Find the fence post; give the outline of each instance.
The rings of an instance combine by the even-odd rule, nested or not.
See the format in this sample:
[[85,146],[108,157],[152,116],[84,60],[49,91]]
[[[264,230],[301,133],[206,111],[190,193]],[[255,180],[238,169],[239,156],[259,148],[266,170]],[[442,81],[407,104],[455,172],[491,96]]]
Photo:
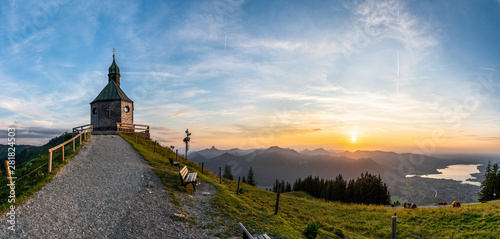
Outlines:
[[220,185],[222,182],[222,176],[221,167],[219,167],[219,171]]
[[392,239],[396,239],[396,222],[397,216],[392,216],[391,231],[392,229],[391,238]]
[[10,184],[10,185],[14,185],[13,184],[11,173],[9,166],[8,160],[6,160],[5,163],[6,170]]
[[178,159],[178,149],[176,149],[176,161],[179,162]]
[[75,152],[75,139],[73,139],[73,152]]
[[157,141],[158,140],[155,140],[154,149],[154,153],[156,153]]
[[202,169],[201,173],[204,174],[204,162],[202,162]]
[[238,182],[237,191],[237,195],[239,195],[240,183],[240,177],[238,177]]
[[82,139],[81,134],[79,135],[80,147],[82,144]]
[[273,215],[277,215],[278,214],[279,204],[279,200],[281,188],[281,183],[278,183],[277,194],[276,202],[275,207],[275,214]]
[[62,148],[62,160],[64,163],[65,158],[64,160],[64,153],[65,149],[64,151],[65,145],[63,145]]
[[48,169],[48,173],[50,173],[52,169],[52,151],[49,150],[49,156]]

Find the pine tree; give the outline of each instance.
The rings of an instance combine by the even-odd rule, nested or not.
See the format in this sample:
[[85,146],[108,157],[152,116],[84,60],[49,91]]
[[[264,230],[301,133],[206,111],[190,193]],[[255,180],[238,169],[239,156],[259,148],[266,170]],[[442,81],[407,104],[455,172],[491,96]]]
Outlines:
[[256,186],[256,183],[254,177],[254,173],[252,168],[251,166],[248,172],[247,179],[247,183],[252,186]]
[[499,165],[495,163],[492,168],[491,176],[493,181],[493,187],[494,195],[493,193],[494,199],[496,199],[500,198],[500,176]]
[[241,180],[242,183],[246,183],[246,180],[244,175],[242,178],[242,182]]
[[489,161],[486,169],[484,181],[481,184],[481,190],[479,194],[479,201],[485,201],[494,200],[495,186],[496,173],[493,173],[491,162]]
[[273,183],[272,191],[276,193],[278,192],[279,182],[278,178],[277,180],[276,178],[274,185]]
[[331,189],[331,193],[330,200],[333,201],[339,201],[344,202],[345,200],[345,195],[347,184],[345,180],[343,178],[341,174],[340,173],[332,183]]
[[331,197],[332,185],[331,181],[327,180],[325,184],[325,186],[322,190],[321,195],[320,197],[328,201],[331,201]]
[[347,185],[346,190],[345,198],[345,202],[349,203],[353,203],[356,202],[355,199],[355,182],[352,178]]
[[302,189],[302,181],[300,178],[296,180],[293,186],[293,191],[301,191]]
[[290,183],[288,181],[286,184],[286,188],[285,192],[291,192],[292,191],[292,187]]
[[231,180],[233,180],[233,176],[231,171],[231,167],[230,165],[226,165],[224,169],[223,178]]

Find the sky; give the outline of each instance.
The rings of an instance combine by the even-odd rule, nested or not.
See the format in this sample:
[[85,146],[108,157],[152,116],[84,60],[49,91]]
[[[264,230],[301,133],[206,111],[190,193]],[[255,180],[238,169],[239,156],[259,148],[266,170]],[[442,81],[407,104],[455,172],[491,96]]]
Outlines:
[[500,0],[482,0],[418,1],[414,0],[260,1],[226,0],[202,1],[136,1],[76,0],[20,1],[11,0],[0,3],[0,86],[0,132],[7,138],[7,128],[16,127],[18,144],[44,144],[50,139],[77,126],[90,123],[90,103],[107,83],[107,71],[112,61],[112,49],[116,48],[116,62],[121,72],[121,88],[134,102],[134,123],[151,125],[152,138],[163,144],[183,149],[184,131],[189,127],[192,151],[213,146],[220,149],[239,148],[266,148],[274,145],[302,150],[322,147],[331,150],[378,150],[429,154],[446,152],[463,153],[500,153]]

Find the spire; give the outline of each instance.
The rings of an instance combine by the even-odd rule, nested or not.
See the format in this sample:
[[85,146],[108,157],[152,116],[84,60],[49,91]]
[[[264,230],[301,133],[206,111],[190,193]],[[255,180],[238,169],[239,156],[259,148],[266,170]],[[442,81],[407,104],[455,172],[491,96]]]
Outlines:
[[109,81],[107,82],[115,81],[115,82],[119,88],[120,84],[120,73],[119,68],[116,63],[115,60],[115,50],[113,47],[113,61],[110,67],[109,68],[108,79]]

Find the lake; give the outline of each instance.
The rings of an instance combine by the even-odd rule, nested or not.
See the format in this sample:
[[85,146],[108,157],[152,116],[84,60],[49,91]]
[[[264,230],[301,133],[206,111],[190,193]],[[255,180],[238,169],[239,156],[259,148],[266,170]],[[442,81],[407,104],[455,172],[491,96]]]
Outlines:
[[476,177],[471,176],[471,174],[479,173],[478,166],[480,166],[483,164],[457,164],[455,165],[450,165],[443,169],[437,169],[437,171],[441,173],[437,174],[417,175],[408,175],[405,177],[414,177],[416,176],[424,178],[443,179],[450,179],[463,182],[461,183],[465,185],[465,183],[473,185],[480,186],[480,182],[472,181],[467,181],[467,179],[477,180]]

